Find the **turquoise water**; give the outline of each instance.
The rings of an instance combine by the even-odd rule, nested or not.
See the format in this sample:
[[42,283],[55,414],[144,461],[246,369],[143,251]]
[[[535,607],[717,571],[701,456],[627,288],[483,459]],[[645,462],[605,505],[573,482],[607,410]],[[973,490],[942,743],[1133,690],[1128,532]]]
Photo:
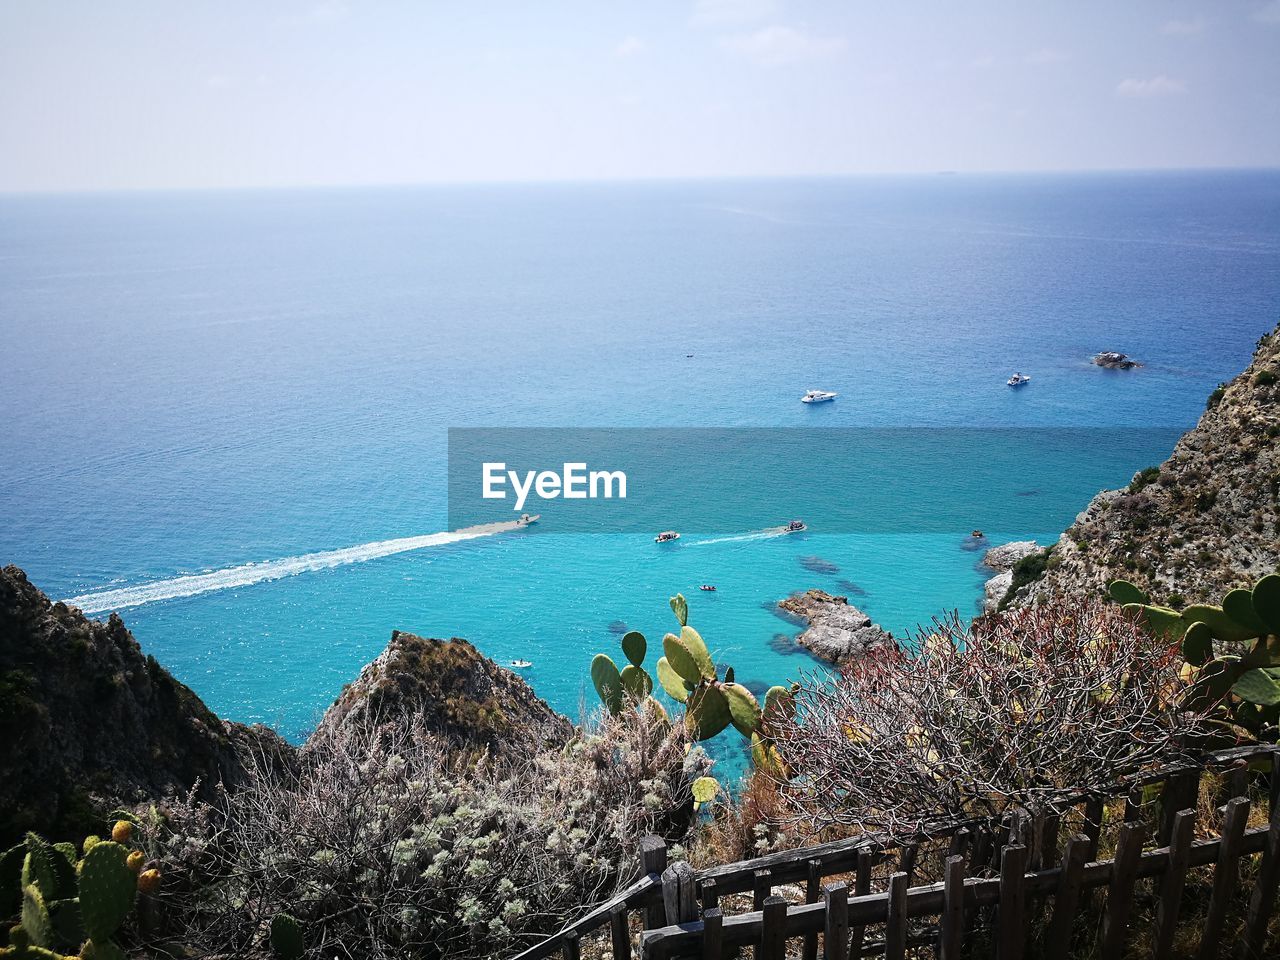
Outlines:
[[[893,535],[823,534],[820,516],[804,538],[687,537],[677,549],[657,550],[647,534],[556,535],[554,529],[409,548],[365,545],[446,531],[445,431],[458,426],[1190,426],[1212,388],[1246,364],[1255,339],[1275,324],[1280,283],[1280,173],[1246,172],[525,186],[0,198],[0,348],[6,416],[0,421],[0,562],[15,562],[54,597],[159,583],[158,599],[121,611],[143,646],[228,718],[269,722],[296,738],[396,629],[470,639],[496,660],[531,659],[530,682],[569,715],[595,702],[584,682],[591,653],[614,648],[620,623],[657,637],[671,625],[665,599],[679,589],[691,598],[691,619],[741,678],[774,683],[816,665],[786,646],[796,629],[765,608],[791,591],[814,586],[845,593],[887,628],[903,631],[945,607],[972,611],[984,578],[960,543],[969,530]],[[1164,453],[1139,447],[1104,466],[1082,442],[1078,469],[1058,477],[1043,529],[987,530],[991,538],[1054,537],[1103,482],[1116,486]],[[1125,350],[1148,364],[1128,375],[1096,369],[1087,359],[1099,349]],[[220,589],[183,597],[164,581],[211,570]],[[796,402],[810,386],[840,391],[840,400],[814,409]],[[244,564],[286,560],[278,580]],[[741,534],[778,521],[765,504]],[[956,477],[982,477],[983,461],[956,463]],[[1003,386],[1015,368],[1034,377],[1020,392]],[[351,547],[336,559],[292,559]]]

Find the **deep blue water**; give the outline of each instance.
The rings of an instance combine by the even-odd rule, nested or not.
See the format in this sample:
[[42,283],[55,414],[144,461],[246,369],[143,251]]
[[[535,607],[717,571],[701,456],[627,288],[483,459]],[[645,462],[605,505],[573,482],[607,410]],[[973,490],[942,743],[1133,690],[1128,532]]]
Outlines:
[[[1280,288],[1280,172],[1228,172],[1061,176],[939,177],[25,197],[0,197],[0,562],[16,562],[57,598],[446,530],[444,447],[448,426],[1191,426],[1213,386],[1242,369],[1257,338],[1277,323]],[[778,682],[813,663],[770,646],[775,634],[796,631],[763,608],[796,588],[861,589],[853,600],[886,626],[901,631],[947,607],[971,612],[982,581],[962,534],[823,535],[820,517],[806,538],[740,539],[656,551],[649,535],[556,535],[553,528],[400,552],[373,547],[343,557],[370,559],[253,583],[253,570],[223,577],[243,585],[124,609],[138,640],[221,714],[301,735],[347,680],[384,646],[392,629],[469,638],[493,658],[534,660],[528,679],[558,708],[577,715],[591,653],[617,647],[608,625],[618,620],[658,638],[671,622],[665,599],[679,589],[692,597],[692,621],[741,678]],[[1062,475],[1044,529],[987,531],[994,535],[1054,537],[1104,481],[1114,486],[1168,451],[1134,448],[1132,462],[1099,467],[1083,443],[1079,471]],[[1101,371],[1087,361],[1099,349],[1122,349],[1147,363],[1129,374]],[[811,386],[840,391],[839,401],[814,409],[796,401]],[[1015,368],[1034,377],[1020,392],[1003,385]],[[818,556],[840,572],[814,573],[800,559]],[[956,463],[957,476],[981,476],[983,461]]]

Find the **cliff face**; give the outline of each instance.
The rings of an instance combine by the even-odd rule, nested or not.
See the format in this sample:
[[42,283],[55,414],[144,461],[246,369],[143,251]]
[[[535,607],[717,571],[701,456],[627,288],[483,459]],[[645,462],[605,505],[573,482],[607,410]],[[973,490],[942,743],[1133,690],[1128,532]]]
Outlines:
[[135,802],[189,789],[198,781],[209,791],[221,780],[234,785],[240,772],[242,751],[251,747],[287,757],[290,748],[268,729],[223,722],[191,691],[145,655],[117,615],[104,622],[89,620],[75,608],[49,601],[16,566],[0,569],[0,846],[32,827],[53,836],[72,836],[100,823],[95,817],[95,807]]
[[1280,328],[1263,338],[1248,369],[1213,394],[1197,426],[1182,437],[1170,458],[1155,471],[1142,471],[1125,490],[1100,492],[1054,546],[1043,579],[1020,592],[1018,603],[1051,594],[1100,596],[1111,579],[1130,579],[1159,602],[1217,602],[1228,589],[1245,585],[1280,568]]
[[362,670],[358,678],[346,687],[321,720],[321,729],[369,717],[387,721],[410,714],[427,730],[461,747],[480,747],[501,751],[563,744],[572,733],[572,725],[540,699],[522,678],[488,660],[465,640],[428,639],[396,631],[385,651]]

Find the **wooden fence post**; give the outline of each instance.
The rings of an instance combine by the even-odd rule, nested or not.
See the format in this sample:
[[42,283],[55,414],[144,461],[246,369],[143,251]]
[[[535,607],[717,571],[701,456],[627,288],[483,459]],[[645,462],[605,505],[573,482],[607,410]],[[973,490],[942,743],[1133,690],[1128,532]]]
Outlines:
[[[822,874],[822,865],[820,860],[810,859],[807,865],[808,872],[806,886],[805,903],[815,903],[819,900]],[[817,960],[818,936],[816,932],[805,935],[802,954],[803,960]]]
[[710,909],[717,908],[719,904],[719,894],[717,886],[717,881],[713,878],[708,878],[701,881],[699,892],[701,906],[704,913]]
[[1196,810],[1188,809],[1178,812],[1172,820],[1171,835],[1169,841],[1168,863],[1161,887],[1156,919],[1156,942],[1153,954],[1154,960],[1165,960],[1169,957],[1178,920],[1196,819]]
[[1161,822],[1156,842],[1158,846],[1167,846],[1171,841],[1176,817],[1180,812],[1197,806],[1201,771],[1197,770],[1174,774],[1165,783],[1161,797]]
[[[661,838],[652,835],[641,838],[641,871],[643,875],[662,875],[667,865],[667,850],[665,842]],[[665,913],[661,886],[655,901],[646,906],[645,911],[644,927],[648,929],[656,929],[664,924]]]
[[711,907],[703,911],[703,921],[702,954],[703,960],[722,960],[722,913],[719,907]]
[[759,911],[763,909],[764,902],[772,892],[772,878],[771,871],[767,869],[753,871],[753,911]]
[[627,908],[626,903],[620,902],[614,904],[610,909],[610,928],[613,960],[628,960],[631,956],[631,948],[627,918]]
[[1084,868],[1093,842],[1089,837],[1083,834],[1077,834],[1068,841],[1064,855],[1062,871],[1055,896],[1053,914],[1044,940],[1044,954],[1047,960],[1065,960],[1069,952],[1075,919],[1080,903]]
[[[854,891],[854,897],[867,896],[870,892],[872,873],[872,853],[869,849],[859,851]],[[865,934],[865,925],[857,925],[850,928],[848,947],[848,954],[855,960],[861,955],[861,950]]]
[[1137,868],[1145,840],[1145,826],[1138,822],[1126,822],[1120,826],[1111,881],[1099,939],[1099,960],[1119,960],[1122,954],[1128,927]]
[[887,917],[885,939],[885,960],[905,960],[907,932],[906,900],[907,894],[907,875],[902,872],[895,872],[890,878],[888,888]]
[[966,868],[964,858],[959,856],[950,856],[946,862],[944,879],[943,910],[939,924],[939,948],[940,960],[960,960],[963,947],[964,928],[965,892],[964,884]]
[[824,960],[849,960],[848,888],[843,882],[824,887],[825,925],[823,942]]
[[1104,803],[1101,797],[1091,797],[1085,805],[1083,831],[1090,841],[1090,846],[1086,862],[1091,862],[1097,859],[1099,847],[1104,807]]
[[1280,789],[1280,752],[1272,755],[1271,784],[1271,798],[1269,828],[1260,869],[1247,911],[1243,952],[1245,960],[1259,960],[1263,957],[1267,927],[1275,901],[1277,882],[1280,878],[1280,805],[1277,801],[1277,793]]
[[757,954],[758,960],[785,960],[787,905],[785,899],[772,895],[765,897],[762,913],[762,934],[760,948]]
[[562,943],[562,955],[565,960],[580,960],[581,955],[579,939],[579,934],[573,930],[565,932]]
[[679,861],[668,867],[662,874],[662,889],[666,924],[674,925],[696,920],[698,911],[695,890],[695,880],[693,868],[686,861]]
[[1236,797],[1227,803],[1218,857],[1214,872],[1214,878],[1208,914],[1204,926],[1198,956],[1199,960],[1213,960],[1218,956],[1227,910],[1237,883],[1239,850],[1248,818],[1249,801],[1242,797]]
[[1028,850],[1025,846],[1019,844],[1006,847],[1001,855],[1000,895],[998,911],[998,960],[1022,960],[1025,940],[1025,874]]

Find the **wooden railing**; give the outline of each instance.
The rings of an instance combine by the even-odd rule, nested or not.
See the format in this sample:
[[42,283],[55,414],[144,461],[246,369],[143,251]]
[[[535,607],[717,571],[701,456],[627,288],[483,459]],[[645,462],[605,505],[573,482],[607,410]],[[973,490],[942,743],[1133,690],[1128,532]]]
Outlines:
[[[1280,751],[1264,745],[1211,754],[1198,763],[1168,767],[1125,780],[1107,795],[1083,795],[1064,815],[1029,818],[1015,813],[999,823],[978,820],[954,824],[902,844],[865,836],[695,871],[683,861],[668,866],[665,845],[654,837],[642,842],[640,878],[618,895],[514,959],[535,960],[557,956],[578,960],[582,939],[607,927],[614,960],[633,957],[630,914],[640,914],[639,956],[646,958],[733,956],[744,947],[754,947],[755,960],[782,960],[790,941],[806,960],[841,960],[876,955],[901,960],[909,947],[932,946],[941,960],[958,960],[967,942],[981,941],[998,960],[1020,960],[1025,954],[1033,910],[1043,934],[1036,955],[1056,960],[1067,957],[1074,921],[1086,903],[1101,914],[1096,953],[1103,960],[1120,957],[1131,931],[1135,886],[1140,879],[1155,878],[1158,903],[1151,932],[1153,957],[1169,957],[1188,871],[1212,867],[1212,888],[1200,931],[1200,960],[1216,957],[1239,889],[1241,861],[1261,855],[1239,938],[1239,955],[1249,959],[1271,956],[1264,941],[1280,875]],[[1217,837],[1195,840],[1201,779],[1206,772],[1225,774],[1224,806]],[[1260,773],[1267,780],[1268,814],[1266,825],[1249,828],[1251,778]],[[1106,802],[1124,798],[1112,856],[1099,860]],[[924,858],[938,868],[939,882],[912,885]],[[789,884],[803,885],[788,901],[774,892]],[[1106,888],[1105,902],[1092,899],[1099,888]],[[729,912],[739,901],[746,912]]]

